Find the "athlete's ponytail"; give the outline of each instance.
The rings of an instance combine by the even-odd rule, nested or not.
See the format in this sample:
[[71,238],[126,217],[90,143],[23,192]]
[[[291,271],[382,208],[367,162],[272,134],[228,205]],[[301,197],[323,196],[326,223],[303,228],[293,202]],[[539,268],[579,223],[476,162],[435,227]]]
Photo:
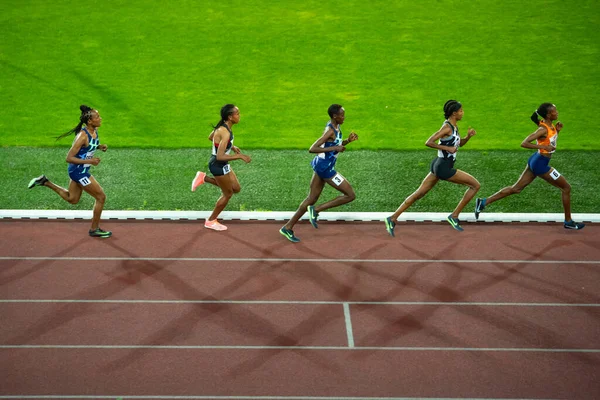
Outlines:
[[462,107],[462,105],[459,101],[455,100],[448,100],[444,105],[443,109],[444,113],[444,117],[447,119],[455,112],[459,111]]
[[225,123],[229,118],[229,116],[234,114],[236,106],[233,104],[226,104],[221,108],[220,113],[221,118],[219,122],[214,126],[211,125],[214,131],[225,124]]
[[69,135],[73,134],[77,135],[81,130],[84,124],[87,124],[92,117],[93,109],[86,105],[80,105],[80,112],[81,110],[80,120],[77,126],[70,130],[62,134],[55,139],[58,140]]
[[531,116],[531,120],[537,125],[539,126],[541,121],[540,122],[540,118],[545,119],[547,116],[550,108],[555,106],[551,103],[543,103],[537,108]]

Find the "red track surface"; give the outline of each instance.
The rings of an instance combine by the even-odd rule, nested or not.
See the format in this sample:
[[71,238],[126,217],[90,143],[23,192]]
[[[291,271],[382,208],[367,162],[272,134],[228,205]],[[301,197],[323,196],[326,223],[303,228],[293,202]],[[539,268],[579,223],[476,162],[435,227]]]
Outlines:
[[277,232],[281,223],[231,222],[225,234],[206,230],[200,222],[104,222],[115,234],[110,240],[85,237],[88,222],[3,220],[0,225],[0,343],[0,396],[140,396],[223,398],[268,396],[279,397],[360,397],[552,398],[591,399],[600,398],[600,226],[590,225],[577,233],[553,224],[466,224],[462,234],[438,223],[398,225],[396,238],[388,237],[382,223],[322,223],[317,231],[305,223],[296,227],[302,243],[291,244]]

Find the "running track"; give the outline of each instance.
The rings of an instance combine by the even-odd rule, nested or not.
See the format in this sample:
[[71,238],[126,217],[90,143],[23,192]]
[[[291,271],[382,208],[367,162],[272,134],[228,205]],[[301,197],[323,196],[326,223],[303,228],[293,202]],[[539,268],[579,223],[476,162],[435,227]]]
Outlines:
[[591,224],[580,232],[564,230],[559,224],[467,224],[461,234],[444,224],[400,224],[395,238],[388,237],[382,223],[322,223],[317,231],[304,222],[295,227],[302,243],[291,244],[278,233],[279,222],[229,222],[229,231],[220,234],[203,228],[201,222],[109,221],[102,226],[115,232],[110,240],[85,237],[88,221],[0,220],[0,399],[308,399],[435,398],[521,398],[600,399],[600,225]]

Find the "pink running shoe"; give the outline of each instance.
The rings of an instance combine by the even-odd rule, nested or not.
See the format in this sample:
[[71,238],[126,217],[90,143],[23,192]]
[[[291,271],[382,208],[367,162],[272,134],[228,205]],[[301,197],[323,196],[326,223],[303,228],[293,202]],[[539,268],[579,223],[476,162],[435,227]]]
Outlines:
[[204,172],[198,171],[192,183],[191,190],[194,192],[197,188],[199,186],[203,184],[206,175]]
[[204,225],[207,228],[212,229],[218,231],[223,231],[227,230],[227,227],[226,226],[219,223],[216,219],[212,221],[210,221],[207,219]]

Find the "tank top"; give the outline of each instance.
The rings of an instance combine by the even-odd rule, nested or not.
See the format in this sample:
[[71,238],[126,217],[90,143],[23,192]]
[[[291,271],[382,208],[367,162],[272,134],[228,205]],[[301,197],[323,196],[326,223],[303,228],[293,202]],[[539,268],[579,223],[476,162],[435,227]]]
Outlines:
[[[99,145],[99,136],[96,131],[96,138],[93,138],[85,126],[81,129],[86,133],[89,142],[88,146],[82,146],[79,150],[75,156],[78,159],[83,160],[87,160],[93,158],[95,152]],[[71,164],[70,162],[68,169],[69,171],[73,171],[79,169],[83,169],[85,173],[91,166],[91,164]],[[77,137],[73,140],[75,141]]]
[[[453,126],[447,119],[443,125],[447,124],[452,128],[452,133],[450,136],[439,139],[439,145],[451,147],[458,147],[460,144],[460,138],[459,134],[458,127]],[[454,161],[456,158],[456,153],[451,153],[445,150],[438,149],[438,157],[441,158]]]
[[[233,145],[234,137],[233,133],[232,132],[227,125],[221,125],[226,128],[230,135],[230,137],[225,150],[225,154],[229,154]],[[219,146],[219,143],[215,142],[214,135],[213,138],[212,155],[215,156],[217,155],[217,151]]]
[[[540,121],[540,125],[546,128],[547,132],[546,136],[542,138],[541,137],[537,139],[537,145],[551,145],[556,148],[558,136],[557,128],[553,125],[555,124],[547,125],[544,121]],[[555,152],[555,150],[551,151],[548,151],[544,149],[538,149],[539,154],[551,154]]]

